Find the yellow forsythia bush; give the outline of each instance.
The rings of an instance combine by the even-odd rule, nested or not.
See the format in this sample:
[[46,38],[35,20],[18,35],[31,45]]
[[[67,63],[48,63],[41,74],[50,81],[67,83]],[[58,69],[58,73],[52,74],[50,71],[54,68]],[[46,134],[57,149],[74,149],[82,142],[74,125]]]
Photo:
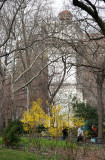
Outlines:
[[35,128],[38,126],[43,124],[45,128],[48,128],[48,133],[49,131],[50,135],[55,137],[57,136],[61,136],[62,134],[62,132],[63,128],[67,127],[68,129],[73,127],[76,126],[74,127],[79,127],[83,125],[84,125],[84,120],[83,118],[79,119],[75,117],[73,117],[69,114],[71,113],[63,114],[62,113],[62,107],[58,105],[59,106],[53,105],[55,106],[49,106],[50,110],[49,111],[50,114],[46,114],[42,108],[41,109],[42,103],[41,99],[36,100],[38,101],[32,103],[32,106],[28,114],[26,111],[24,111],[22,120],[21,120],[23,124],[25,130],[29,130],[31,133],[33,129],[35,132]]

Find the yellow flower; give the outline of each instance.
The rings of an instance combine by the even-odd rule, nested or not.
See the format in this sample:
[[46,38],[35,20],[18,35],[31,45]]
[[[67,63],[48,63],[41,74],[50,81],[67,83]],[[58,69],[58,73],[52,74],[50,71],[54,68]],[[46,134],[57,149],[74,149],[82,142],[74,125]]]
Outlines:
[[[60,136],[62,135],[62,131],[64,127],[68,127],[68,129],[74,127],[79,127],[85,124],[84,121],[85,120],[81,117],[82,118],[74,117],[73,117],[69,114],[71,113],[61,114],[62,107],[59,105],[49,106],[50,110],[50,116],[46,114],[42,108],[42,101],[43,100],[39,99],[37,101],[32,103],[32,106],[28,114],[25,110],[25,112],[23,114],[22,122],[25,130],[29,130],[31,134],[31,132],[33,132],[38,125],[42,125],[43,124],[45,128],[48,128],[48,130],[51,136]],[[48,105],[48,102],[47,103]]]

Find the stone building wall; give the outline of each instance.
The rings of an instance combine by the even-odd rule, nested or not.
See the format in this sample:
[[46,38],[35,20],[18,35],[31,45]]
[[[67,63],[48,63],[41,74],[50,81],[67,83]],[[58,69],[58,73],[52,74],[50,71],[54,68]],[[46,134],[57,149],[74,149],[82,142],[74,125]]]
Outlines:
[[66,72],[65,77],[63,83],[60,88],[58,92],[55,97],[55,100],[56,104],[60,104],[63,108],[63,112],[67,112],[68,111],[68,107],[70,104],[70,96],[72,93],[72,96],[76,96],[79,98],[77,99],[83,100],[82,87],[83,86],[79,83],[77,82],[81,81],[82,78],[81,77],[77,75],[77,65],[76,67],[77,55],[75,51],[74,51],[72,47],[73,43],[78,43],[80,39],[81,41],[82,35],[82,33],[78,25],[75,21],[72,20],[72,14],[68,11],[64,11],[59,14],[59,24],[57,27],[57,31],[59,31],[55,35],[56,38],[62,40],[61,45],[60,45],[60,41],[58,46],[60,46],[61,47],[55,48],[53,46],[52,50],[49,51],[49,59],[50,61],[58,58],[58,60],[48,67],[48,71],[50,75],[54,73],[55,73],[51,84],[51,88],[52,94],[54,89],[59,83],[60,83],[63,75],[64,69],[64,64],[62,59],[62,55],[66,62]]

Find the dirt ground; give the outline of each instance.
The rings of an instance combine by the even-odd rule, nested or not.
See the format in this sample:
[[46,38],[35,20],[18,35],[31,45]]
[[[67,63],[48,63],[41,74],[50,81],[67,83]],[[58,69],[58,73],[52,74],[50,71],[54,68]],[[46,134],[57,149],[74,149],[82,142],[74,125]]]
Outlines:
[[88,147],[90,146],[86,147],[87,148],[83,147],[79,147],[78,149],[74,150],[70,149],[70,148],[66,150],[62,149],[53,149],[49,148],[47,151],[37,151],[34,147],[29,149],[29,150],[27,151],[32,152],[39,154],[44,155],[46,156],[46,160],[47,160],[47,157],[52,156],[52,158],[55,154],[60,155],[61,155],[61,160],[105,160],[105,146],[99,146],[101,147],[93,146]]

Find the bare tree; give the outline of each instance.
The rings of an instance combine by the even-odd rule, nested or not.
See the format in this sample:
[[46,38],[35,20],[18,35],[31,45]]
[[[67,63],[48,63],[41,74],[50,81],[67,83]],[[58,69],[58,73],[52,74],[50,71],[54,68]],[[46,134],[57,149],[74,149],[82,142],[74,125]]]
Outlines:
[[[43,13],[44,15],[43,8],[47,9],[47,5],[46,7],[47,2],[43,0],[43,3],[36,3],[36,1],[30,1],[30,3],[27,1],[21,1],[21,7],[18,1],[12,1],[8,6],[8,0],[3,7],[1,11],[2,11],[2,21],[1,26],[3,31],[1,35],[3,35],[1,40],[3,40],[4,42],[1,41],[1,57],[5,57],[6,62],[4,59],[1,59],[2,64],[1,69],[1,77],[3,78],[3,73],[6,77],[7,75],[9,76],[11,80],[10,84],[11,88],[11,94],[10,99],[11,97],[11,103],[10,108],[12,115],[12,119],[16,119],[16,113],[17,107],[16,109],[17,104],[15,92],[16,88],[23,85],[21,84],[24,84],[26,88],[27,86],[27,104],[29,105],[30,101],[32,97],[30,94],[32,90],[31,85],[31,83],[27,84],[28,81],[32,78],[34,73],[37,74],[37,73],[40,69],[42,64],[41,57],[41,56],[44,57],[43,54],[46,50],[45,46],[43,49],[44,42],[43,44],[40,48],[40,50],[38,50],[40,44],[43,40],[42,34],[41,31],[41,25],[44,18],[45,17],[42,18]],[[2,65],[6,72],[6,76],[2,71]],[[26,107],[29,109],[29,106]],[[16,14],[15,12],[16,9]],[[12,23],[11,21],[12,18]],[[20,63],[19,65],[17,64]]]
[[[53,44],[52,36],[55,32],[56,27],[54,27],[53,20],[49,13],[49,15],[48,16],[48,12],[50,12],[47,2],[48,1],[43,1],[43,3],[36,3],[36,1],[30,1],[30,3],[24,1],[23,6],[19,8],[19,10],[14,18],[12,25],[11,24],[11,16],[15,14],[11,7],[11,5],[15,5],[12,1],[10,6],[11,10],[10,11],[7,5],[7,4],[3,6],[2,13],[2,18],[5,14],[5,19],[2,19],[2,24],[1,22],[4,39],[3,37],[4,42],[2,44],[1,42],[1,59],[3,68],[5,68],[6,77],[10,77],[10,96],[9,94],[10,100],[10,106],[8,110],[9,110],[13,120],[16,118],[19,112],[20,108],[18,107],[19,101],[19,97],[23,97],[21,96],[26,95],[27,95],[27,97],[25,96],[25,100],[27,99],[27,111],[29,111],[29,107],[33,99],[41,97],[43,99],[44,96],[44,102],[48,97],[48,85],[47,87],[48,79],[48,66],[50,65],[58,59],[62,57],[62,59],[64,66],[64,73],[59,84],[53,94],[52,93],[51,102],[52,102],[60,87],[64,79],[66,66],[64,57],[60,55],[56,59],[48,61],[48,56],[49,48],[54,45]],[[7,35],[8,33],[7,25],[4,24],[6,23],[10,24],[11,28],[10,30],[9,28],[9,36]],[[26,105],[26,102],[24,103],[21,102],[21,104]],[[38,86],[42,88],[41,92]],[[5,62],[2,58],[3,57],[5,57]],[[17,9],[14,6],[13,10]],[[8,9],[9,10],[9,14],[7,14]],[[16,2],[15,4],[17,4],[17,0]],[[29,7],[27,7],[28,5],[29,3]]]
[[[103,121],[104,115],[103,98],[103,87],[105,76],[104,69],[105,71],[105,58],[104,54],[102,55],[102,52],[99,51],[102,50],[102,49],[104,45],[105,29],[104,17],[102,16],[104,13],[104,9],[105,1],[103,0],[100,2],[101,1],[96,1],[92,2],[88,0],[81,1],[79,0],[73,0],[73,5],[79,8],[83,11],[85,11],[82,18],[79,17],[79,15],[80,9],[77,16],[76,14],[76,17],[81,21],[79,22],[85,26],[84,28],[82,25],[81,25],[84,30],[85,34],[86,32],[87,37],[85,40],[85,42],[83,42],[86,47],[86,45],[90,48],[89,40],[92,44],[94,40],[95,45],[96,44],[98,45],[94,46],[94,51],[90,53],[93,53],[91,54],[89,54],[89,50],[87,50],[87,56],[86,56],[84,51],[84,53],[83,57],[86,57],[88,59],[87,63],[92,67],[96,66],[97,68],[96,70],[92,70],[93,73],[95,73],[97,87],[97,91],[98,109],[99,120],[98,123],[98,136],[101,140],[103,137]],[[95,56],[97,57],[96,60],[97,58],[96,62],[93,60],[92,56]],[[99,61],[100,57],[99,57],[101,54],[103,58],[103,60]],[[92,31],[90,33],[90,29],[93,30],[94,33],[95,31],[95,34],[91,34],[92,32]],[[99,44],[99,40],[100,40],[104,43],[101,45]],[[94,55],[92,54],[94,53]],[[90,39],[87,39],[88,38]],[[99,49],[100,47],[100,50]]]

